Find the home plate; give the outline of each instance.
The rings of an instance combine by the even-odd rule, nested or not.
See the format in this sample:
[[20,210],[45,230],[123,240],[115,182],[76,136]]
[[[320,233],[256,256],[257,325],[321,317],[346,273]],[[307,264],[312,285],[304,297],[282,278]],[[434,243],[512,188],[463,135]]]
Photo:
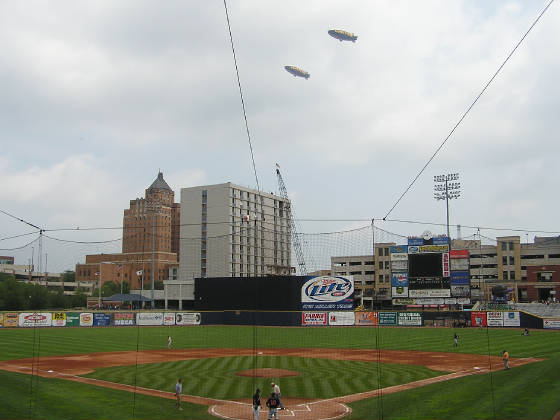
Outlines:
[[46,371],[49,373],[53,373],[55,371],[51,370]]
[[474,370],[479,370],[482,368],[478,367],[473,367]]

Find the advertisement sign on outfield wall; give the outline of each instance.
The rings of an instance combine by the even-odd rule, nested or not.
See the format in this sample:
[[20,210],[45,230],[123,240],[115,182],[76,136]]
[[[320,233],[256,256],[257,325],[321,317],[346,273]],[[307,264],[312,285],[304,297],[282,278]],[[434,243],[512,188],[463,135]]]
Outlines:
[[200,313],[176,313],[175,315],[175,319],[176,325],[200,325],[201,320],[201,316]]
[[19,313],[19,320],[18,325],[21,327],[42,327],[51,326],[52,322],[52,313],[40,313],[34,312],[36,313]]
[[0,327],[3,327],[3,324],[4,316],[1,312],[0,314]]
[[304,326],[315,325],[327,325],[327,318],[328,316],[326,312],[302,312],[302,325]]
[[355,312],[355,325],[378,325],[378,313],[376,312]]
[[560,329],[560,319],[543,319],[543,327],[546,329]]
[[73,312],[69,312],[67,313],[66,314],[66,326],[69,327],[76,327],[80,326],[80,314],[78,313]]
[[423,325],[422,318],[422,314],[418,312],[399,312],[398,315],[398,325],[401,326],[421,326]]
[[4,316],[4,327],[17,327],[18,325],[18,313],[5,313]]
[[52,314],[52,326],[61,327],[67,326],[66,325],[66,313],[64,312],[56,312]]
[[503,326],[519,327],[520,325],[520,317],[519,312],[503,312]]
[[393,254],[407,254],[408,252],[408,246],[406,245],[399,245],[395,246],[390,246],[390,253]]
[[174,325],[175,325],[175,313],[164,313],[163,316],[163,325],[169,326]]
[[390,254],[390,260],[393,261],[408,261],[408,253],[394,253]]
[[352,276],[319,276],[312,277],[304,283],[301,289],[302,310],[334,310],[353,309],[354,305],[354,282]]
[[378,321],[379,325],[397,325],[397,312],[378,312]]
[[349,326],[354,325],[355,319],[354,313],[349,311],[341,312],[329,312],[328,320],[328,324],[334,326]]
[[80,313],[80,319],[79,323],[80,327],[89,327],[93,326],[93,313]]
[[163,313],[140,312],[136,314],[136,319],[137,325],[146,326],[163,325]]
[[111,324],[111,316],[110,314],[102,313],[94,313],[93,322],[93,326],[110,326]]
[[474,326],[482,327],[487,326],[487,323],[486,312],[471,312],[471,324],[474,328]]
[[491,327],[502,327],[503,325],[503,317],[502,312],[487,312],[487,325]]
[[116,312],[113,316],[113,324],[116,326],[133,326],[134,324],[135,314],[133,313],[126,313]]

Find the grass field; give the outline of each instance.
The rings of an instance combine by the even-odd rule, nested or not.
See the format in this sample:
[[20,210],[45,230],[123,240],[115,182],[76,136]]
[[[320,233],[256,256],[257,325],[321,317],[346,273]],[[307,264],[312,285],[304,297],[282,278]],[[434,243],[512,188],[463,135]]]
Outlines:
[[[414,350],[499,355],[504,348],[515,358],[538,357],[547,360],[503,371],[466,377],[349,404],[353,411],[348,419],[551,419],[560,407],[560,331],[532,331],[530,337],[521,337],[519,329],[459,329],[460,343],[458,348],[453,347],[453,330],[442,328],[288,328],[204,326],[198,327],[0,329],[0,360],[113,351],[134,351],[166,348],[168,335],[172,335],[174,348],[324,348],[326,353],[336,348]],[[213,418],[207,411],[208,407],[186,403],[184,412],[176,412],[171,401],[83,384],[0,371],[1,419],[176,419],[202,419]],[[299,377],[281,378],[283,394],[314,398],[326,398],[394,384],[402,383],[439,374],[426,368],[408,365],[383,364],[382,370],[374,363],[290,357],[262,358],[260,363],[301,372]],[[184,393],[226,399],[249,398],[258,379],[237,377],[234,371],[256,367],[250,357],[237,357],[233,354],[228,358],[195,360],[102,369],[88,375],[110,381],[136,384],[149,388],[170,390],[179,372],[186,373]]]

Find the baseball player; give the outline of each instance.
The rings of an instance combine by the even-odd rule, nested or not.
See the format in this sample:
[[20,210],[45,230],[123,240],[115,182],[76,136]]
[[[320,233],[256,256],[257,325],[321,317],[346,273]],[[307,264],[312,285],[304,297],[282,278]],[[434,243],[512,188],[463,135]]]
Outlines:
[[457,347],[458,345],[459,336],[455,333],[454,334],[454,347]]
[[509,369],[509,353],[505,350],[503,350],[502,355],[503,360],[504,364],[504,367],[506,370]]
[[168,349],[171,349],[172,344],[172,340],[171,336],[168,336],[168,341],[167,339],[168,345]]
[[257,388],[255,393],[253,396],[253,410],[254,420],[259,420],[259,415],[261,407],[260,396],[260,390],[261,389]]
[[182,411],[183,409],[181,406],[182,383],[182,380],[183,379],[179,378],[175,386],[176,406],[178,409],[178,410]]
[[272,420],[273,415],[275,420],[278,420],[278,407],[280,403],[276,393],[272,392],[271,395],[266,402],[266,406],[269,408],[268,419],[268,420]]
[[273,388],[272,392],[277,395],[276,396],[276,397],[279,403],[279,408],[282,410],[286,409],[285,408],[281,399],[281,394],[280,387],[276,384],[273,382],[272,381],[271,385]]

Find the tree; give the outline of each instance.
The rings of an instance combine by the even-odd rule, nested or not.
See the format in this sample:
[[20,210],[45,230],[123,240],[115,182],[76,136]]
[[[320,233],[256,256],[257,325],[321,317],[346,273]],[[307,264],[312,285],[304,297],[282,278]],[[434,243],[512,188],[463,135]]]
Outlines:
[[62,282],[66,283],[67,282],[75,282],[75,272],[70,270],[67,270],[63,273],[62,278]]
[[5,280],[0,282],[0,309],[7,310],[17,310],[26,309],[28,306],[28,300],[25,289],[24,284],[17,281],[13,275]]
[[39,285],[24,284],[25,288],[24,289],[27,296],[29,296],[29,309],[38,310],[47,308],[49,300],[49,293],[46,287]]

